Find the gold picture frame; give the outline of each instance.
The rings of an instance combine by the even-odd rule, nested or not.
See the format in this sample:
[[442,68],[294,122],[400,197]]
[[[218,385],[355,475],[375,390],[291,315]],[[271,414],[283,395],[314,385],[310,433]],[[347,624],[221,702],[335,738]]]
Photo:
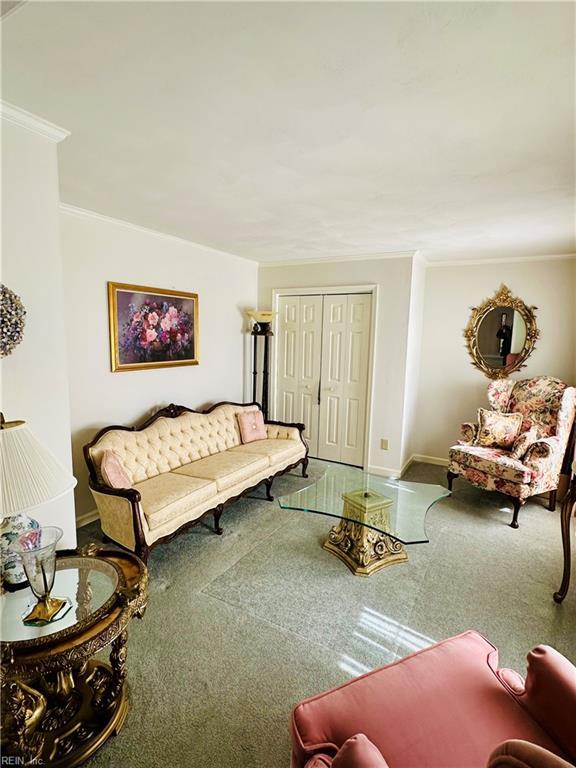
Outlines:
[[[518,297],[514,296],[508,287],[502,284],[492,298],[487,299],[477,307],[473,307],[469,321],[464,331],[466,345],[474,366],[480,370],[490,379],[500,379],[507,378],[511,373],[519,370],[526,365],[526,361],[534,349],[540,333],[536,323],[535,311],[537,307],[528,305]],[[521,350],[514,356],[514,360],[508,364],[498,367],[489,364],[480,350],[480,327],[487,316],[493,311],[499,309],[507,309],[519,313],[525,325],[525,338]]]
[[198,294],[188,292],[122,283],[108,282],[108,299],[111,372],[141,370],[199,364],[198,341],[199,337],[198,304]]

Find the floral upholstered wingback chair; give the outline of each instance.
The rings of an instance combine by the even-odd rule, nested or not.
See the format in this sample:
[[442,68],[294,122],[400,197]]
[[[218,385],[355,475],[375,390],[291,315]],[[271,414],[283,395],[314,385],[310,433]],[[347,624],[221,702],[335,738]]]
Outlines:
[[454,478],[461,476],[479,488],[498,491],[512,498],[514,511],[511,527],[518,528],[518,516],[520,508],[530,496],[549,492],[549,509],[555,508],[559,477],[575,417],[576,389],[555,378],[543,376],[519,381],[499,380],[491,382],[488,388],[488,399],[493,410],[479,409],[479,424],[466,423],[462,425],[462,440],[450,448],[449,457],[448,486],[451,491]]

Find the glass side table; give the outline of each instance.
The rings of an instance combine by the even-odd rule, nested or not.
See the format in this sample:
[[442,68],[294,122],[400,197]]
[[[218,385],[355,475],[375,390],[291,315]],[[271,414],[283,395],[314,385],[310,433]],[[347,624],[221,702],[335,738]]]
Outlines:
[[[89,758],[108,738],[122,727],[128,710],[126,678],[127,626],[134,616],[141,618],[146,608],[148,576],[146,566],[131,553],[89,545],[81,550],[58,553],[56,574],[53,594],[68,598],[73,606],[60,620],[41,627],[24,626],[21,619],[35,599],[30,589],[1,595],[0,643],[2,663],[2,752],[24,764],[36,762],[66,768],[79,765]],[[91,657],[111,645],[109,664]]]

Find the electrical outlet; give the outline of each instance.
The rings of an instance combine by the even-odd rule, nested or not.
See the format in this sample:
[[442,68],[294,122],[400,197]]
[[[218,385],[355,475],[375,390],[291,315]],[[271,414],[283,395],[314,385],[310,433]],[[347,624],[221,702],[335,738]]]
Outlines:
[[380,445],[381,450],[388,450],[389,448],[389,443],[388,439],[381,438]]

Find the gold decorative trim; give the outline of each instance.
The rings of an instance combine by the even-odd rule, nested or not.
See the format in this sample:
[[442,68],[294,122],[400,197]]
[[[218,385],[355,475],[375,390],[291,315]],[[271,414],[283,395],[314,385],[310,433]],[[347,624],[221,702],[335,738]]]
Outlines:
[[[54,645],[61,641],[71,637],[75,637],[95,624],[104,616],[109,614],[116,605],[121,605],[123,601],[123,594],[127,587],[126,579],[120,566],[114,561],[97,557],[100,548],[94,544],[90,544],[79,550],[79,556],[72,556],[57,554],[56,571],[60,571],[82,566],[87,557],[91,557],[90,569],[116,575],[116,583],[109,598],[103,602],[101,606],[93,611],[86,617],[77,619],[73,624],[50,634],[24,640],[10,641],[11,648],[18,652]],[[95,548],[93,551],[88,551],[89,546]],[[87,585],[82,585],[85,590]],[[82,578],[82,570],[79,574]]]
[[[176,367],[199,364],[199,327],[198,294],[194,293],[129,284],[112,282],[108,282],[108,304],[109,324],[110,358],[112,372],[153,369],[167,367]],[[193,327],[194,359],[164,361],[160,362],[126,363],[121,363],[119,358],[118,337],[117,291],[122,291],[189,299],[193,301],[194,306]]]
[[[141,618],[146,608],[148,575],[145,565],[135,555],[91,545],[81,550],[68,550],[61,556],[65,562],[73,562],[77,558],[91,558],[93,567],[105,562],[121,572],[123,588],[116,590],[117,603],[97,623],[85,628],[80,621],[72,628],[75,632],[46,648],[37,640],[26,651],[10,642],[0,642],[0,667],[2,723],[2,750],[9,761],[20,764],[40,763],[58,768],[76,768],[85,761],[122,727],[128,710],[126,675],[127,643],[127,626],[133,617]],[[109,664],[90,658],[110,645]]]
[[355,575],[367,577],[387,566],[408,561],[408,556],[405,548],[401,542],[387,534],[379,532],[362,524],[343,519],[330,530],[328,538],[323,544],[323,548],[332,553],[342,560]]
[[[472,307],[472,313],[469,321],[464,331],[466,345],[474,366],[480,370],[490,379],[500,379],[507,378],[511,373],[519,370],[526,365],[526,361],[534,349],[536,341],[540,335],[536,322],[535,312],[538,307],[526,305],[524,301],[514,295],[506,285],[502,284],[492,298],[487,299],[477,307]],[[493,368],[485,361],[480,352],[478,344],[479,327],[489,312],[499,307],[507,307],[520,313],[526,325],[526,337],[523,348],[515,362],[504,368]]]

